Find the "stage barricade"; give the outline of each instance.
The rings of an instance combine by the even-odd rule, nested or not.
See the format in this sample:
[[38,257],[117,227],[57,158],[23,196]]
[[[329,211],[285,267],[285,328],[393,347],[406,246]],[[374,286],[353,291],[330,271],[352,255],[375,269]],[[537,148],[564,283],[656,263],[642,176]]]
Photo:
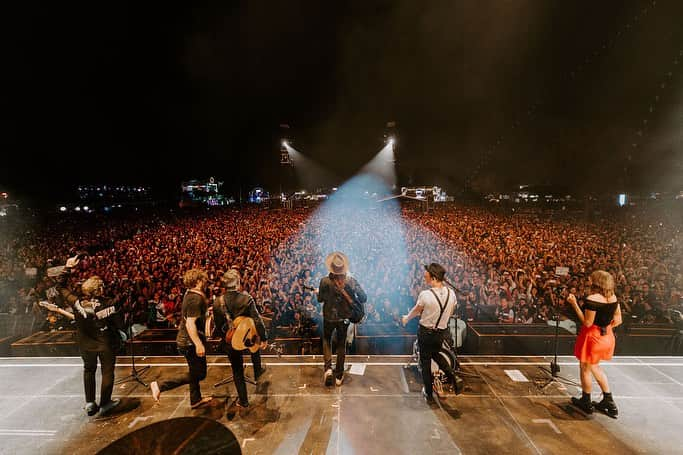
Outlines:
[[[486,355],[550,355],[554,354],[555,338],[555,329],[554,325],[538,324],[509,324],[487,323],[469,323],[464,353]],[[620,326],[615,330],[616,342],[615,355],[680,355],[683,335],[672,324],[650,324],[644,325],[634,324]],[[560,327],[558,338],[558,355],[572,355],[576,336]]]
[[37,326],[39,327],[32,314],[23,314],[19,315],[13,314],[0,314],[0,336],[5,337],[26,337],[32,334]]
[[64,330],[63,331],[45,332],[38,332],[28,337],[17,341],[11,344],[11,356],[80,356],[79,350],[76,340],[76,331]]
[[358,324],[355,328],[355,338],[352,346],[351,353],[363,355],[394,355],[411,354],[413,350],[413,343],[416,338],[414,330],[410,331],[406,331],[395,323],[369,323]]
[[625,324],[617,329],[616,355],[683,355],[683,331],[670,324],[649,324],[645,325],[639,324]]
[[[511,324],[489,323],[469,323],[464,352],[469,354],[490,355],[550,355],[554,354],[555,338],[555,327],[544,324]],[[573,353],[573,347],[576,336],[560,327],[558,337],[558,355],[569,355]]]
[[[555,346],[555,326],[545,324],[524,324],[468,323],[466,335],[460,353],[476,355],[553,355]],[[618,327],[615,333],[617,340],[615,355],[682,355],[683,333],[673,325],[662,324],[634,325]],[[365,355],[403,355],[412,354],[416,330],[399,328],[392,324],[359,324],[355,330],[355,334],[349,353]],[[11,356],[68,356],[79,355],[74,331],[57,331],[53,332],[39,332],[15,342],[16,337],[0,338],[0,348],[6,351],[11,342]],[[136,335],[133,340],[126,343],[126,354],[130,354],[133,344],[135,355],[148,356],[177,355],[176,341],[177,329],[147,329]],[[301,337],[294,331],[284,330],[273,340],[282,350],[283,354],[294,355],[321,354],[321,342],[318,334]],[[560,327],[558,339],[558,355],[572,355],[576,336]],[[207,350],[208,354],[221,354],[218,340],[210,340]],[[264,354],[273,354],[271,350]]]

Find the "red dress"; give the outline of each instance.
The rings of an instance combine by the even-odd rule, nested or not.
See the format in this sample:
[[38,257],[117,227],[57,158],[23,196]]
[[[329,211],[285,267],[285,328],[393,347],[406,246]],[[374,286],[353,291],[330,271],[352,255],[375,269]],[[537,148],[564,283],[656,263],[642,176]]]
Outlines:
[[[584,310],[588,309],[596,312],[595,323],[589,327],[582,325],[575,344],[574,354],[579,361],[584,363],[595,364],[602,360],[610,360],[614,354],[615,344],[615,337],[611,325],[610,325],[618,304],[614,303],[604,304],[587,300],[584,306]],[[606,327],[602,335],[602,327]]]

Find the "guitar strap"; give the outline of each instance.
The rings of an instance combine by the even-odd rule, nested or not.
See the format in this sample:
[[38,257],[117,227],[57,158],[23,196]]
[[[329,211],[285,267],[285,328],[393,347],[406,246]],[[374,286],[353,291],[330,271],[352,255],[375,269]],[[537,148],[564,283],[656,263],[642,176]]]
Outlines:
[[438,327],[444,313],[447,307],[450,297],[450,291],[447,287],[447,297],[446,301],[444,305],[442,305],[441,301],[436,293],[433,289],[430,289],[430,290],[436,299],[438,304],[440,308],[440,312],[439,317],[434,327],[434,330],[440,330]]

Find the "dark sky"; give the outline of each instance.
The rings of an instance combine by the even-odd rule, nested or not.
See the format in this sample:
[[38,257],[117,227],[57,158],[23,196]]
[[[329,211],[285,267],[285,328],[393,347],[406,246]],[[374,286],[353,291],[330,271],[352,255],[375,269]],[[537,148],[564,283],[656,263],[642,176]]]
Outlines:
[[[652,2],[627,0],[554,2],[543,0],[435,1],[249,1],[171,6],[161,2],[97,2],[76,6],[55,2],[24,2],[5,12],[3,159],[0,186],[26,195],[53,198],[80,182],[145,183],[174,190],[182,179],[214,175],[225,181],[227,189],[279,183],[278,124],[290,123],[298,150],[332,170],[340,180],[349,177],[380,149],[383,126],[389,119],[398,122],[402,169],[418,184],[440,183],[455,192],[470,180],[476,189],[486,190],[519,183],[555,183],[588,190],[618,187],[668,189],[683,182],[683,26],[683,2],[673,0]],[[631,160],[624,173],[623,164],[630,154]]]

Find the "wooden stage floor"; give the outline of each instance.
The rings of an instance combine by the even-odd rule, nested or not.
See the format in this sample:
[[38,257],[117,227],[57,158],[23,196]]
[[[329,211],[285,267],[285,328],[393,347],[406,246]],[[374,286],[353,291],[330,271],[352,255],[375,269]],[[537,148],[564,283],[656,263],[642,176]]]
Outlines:
[[[114,395],[123,399],[120,411],[109,417],[87,417],[83,410],[82,362],[78,357],[30,358],[0,358],[0,454],[93,454],[115,440],[142,427],[171,418],[189,416],[206,417],[220,422],[234,433],[245,454],[402,454],[509,453],[520,454],[585,453],[618,454],[641,453],[663,454],[683,453],[683,357],[619,357],[604,363],[620,413],[618,421],[601,414],[586,416],[568,405],[569,396],[577,394],[576,386],[553,383],[543,388],[550,357],[460,356],[466,387],[463,394],[439,398],[439,406],[431,408],[421,398],[419,377],[408,356],[347,356],[347,366],[365,364],[363,374],[348,374],[342,387],[325,388],[322,382],[322,357],[263,357],[268,369],[257,385],[248,385],[251,406],[248,411],[226,416],[226,406],[236,395],[233,383],[215,389],[212,385],[231,373],[226,357],[209,356],[208,378],[202,383],[203,394],[216,397],[206,408],[190,410],[187,385],[163,394],[160,403],[154,403],[148,389],[132,381],[115,386]],[[152,366],[143,376],[146,382],[186,371],[183,357],[139,357],[138,366]],[[579,367],[573,357],[560,357],[561,377],[576,382]],[[130,373],[130,358],[118,357],[117,378]],[[593,400],[601,398],[595,383]]]

